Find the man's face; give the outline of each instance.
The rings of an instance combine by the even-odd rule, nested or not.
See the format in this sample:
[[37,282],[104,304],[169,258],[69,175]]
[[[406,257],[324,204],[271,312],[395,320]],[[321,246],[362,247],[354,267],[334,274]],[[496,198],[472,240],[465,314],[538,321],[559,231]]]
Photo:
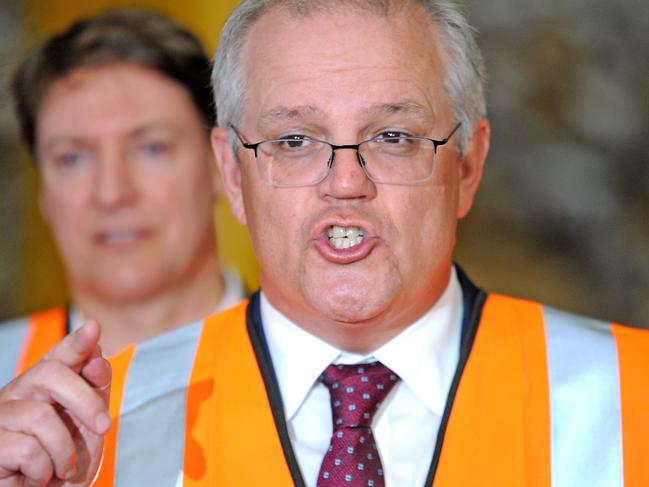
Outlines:
[[[225,130],[214,132],[214,143],[235,214],[249,227],[261,269],[262,287],[272,303],[299,325],[327,341],[348,349],[370,349],[395,335],[433,305],[448,284],[457,220],[467,214],[480,177],[482,163],[466,162],[459,158],[454,139],[437,151],[432,178],[422,183],[409,185],[375,184],[364,175],[353,150],[337,150],[329,177],[314,187],[276,188],[263,181],[258,174],[253,151],[239,147],[240,167],[228,154]],[[247,99],[238,130],[249,143],[295,135],[304,135],[338,144],[353,144],[389,132],[443,139],[455,125],[443,86],[446,67],[439,50],[431,46],[434,33],[419,11],[408,11],[388,19],[352,10],[296,18],[277,8],[264,16],[253,28],[241,54],[247,77]],[[351,248],[336,248],[328,239],[333,226],[363,233],[362,241]]]
[[75,296],[84,295],[107,303],[124,304],[150,298],[157,293],[175,289],[189,279],[216,250],[212,216],[217,187],[209,143],[199,115],[188,92],[178,83],[154,71],[131,64],[113,64],[103,67],[78,69],[53,84],[47,92],[37,119],[37,150],[42,180],[41,202],[45,216],[51,226]]

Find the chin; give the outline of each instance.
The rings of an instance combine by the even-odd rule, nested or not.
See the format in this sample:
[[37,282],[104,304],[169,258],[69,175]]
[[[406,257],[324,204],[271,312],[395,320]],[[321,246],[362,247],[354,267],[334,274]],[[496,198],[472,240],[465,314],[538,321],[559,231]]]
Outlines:
[[97,297],[107,302],[111,302],[117,305],[122,304],[136,304],[148,300],[156,295],[157,289],[153,288],[150,286],[133,286],[129,287],[123,286],[121,287],[116,287],[99,289],[97,293]]
[[348,324],[365,322],[369,321],[384,313],[395,299],[395,289],[385,281],[381,282],[378,286],[368,279],[363,279],[362,282],[342,282],[327,287],[325,291],[317,290],[307,290],[307,298],[320,313],[329,319]]
[[117,305],[124,304],[137,304],[137,302],[147,300],[159,293],[163,286],[158,279],[153,279],[151,273],[130,273],[126,272],[119,275],[112,275],[110,279],[94,278],[86,282],[83,286],[86,290],[86,293],[92,295],[98,300]]

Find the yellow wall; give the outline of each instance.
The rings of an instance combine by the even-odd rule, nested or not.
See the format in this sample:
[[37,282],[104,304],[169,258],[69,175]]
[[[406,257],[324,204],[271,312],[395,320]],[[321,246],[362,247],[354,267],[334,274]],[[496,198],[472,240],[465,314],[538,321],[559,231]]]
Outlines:
[[[28,18],[37,40],[48,34],[65,29],[69,24],[79,18],[117,7],[136,7],[154,9],[170,16],[194,32],[204,44],[207,52],[212,55],[216,46],[221,28],[231,10],[238,2],[237,0],[195,0],[191,1],[165,0],[140,0],[136,1],[98,0],[31,0],[28,4]],[[215,212],[218,230],[220,256],[224,264],[236,267],[239,271],[247,288],[253,291],[258,285],[259,273],[246,229],[239,225],[230,214],[227,204],[223,201],[218,206]]]
[[64,29],[72,22],[78,18],[116,7],[135,7],[155,9],[172,17],[190,29],[204,42],[210,54],[217,42],[221,27],[232,8],[237,4],[237,0],[139,0],[135,1],[113,0],[29,0],[29,15],[36,29],[43,32],[51,32]]

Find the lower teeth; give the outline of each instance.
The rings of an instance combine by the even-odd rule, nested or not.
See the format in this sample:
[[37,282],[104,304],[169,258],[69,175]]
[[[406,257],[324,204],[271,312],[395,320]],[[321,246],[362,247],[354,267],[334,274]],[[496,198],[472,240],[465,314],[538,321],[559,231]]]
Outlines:
[[339,249],[345,249],[357,246],[362,242],[363,238],[361,235],[356,237],[350,237],[352,238],[344,237],[333,237],[329,238],[330,243],[334,248]]

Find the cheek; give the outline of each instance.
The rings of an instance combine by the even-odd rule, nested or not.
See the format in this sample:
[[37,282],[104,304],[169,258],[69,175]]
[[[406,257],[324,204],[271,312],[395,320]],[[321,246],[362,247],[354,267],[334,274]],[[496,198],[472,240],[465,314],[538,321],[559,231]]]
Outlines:
[[282,272],[287,271],[299,255],[305,238],[301,233],[301,228],[307,206],[301,203],[295,190],[270,188],[264,184],[244,186],[246,218],[252,242],[259,261],[263,262],[268,272]]
[[418,196],[414,194],[407,198],[401,198],[402,203],[398,206],[394,223],[399,230],[398,241],[401,245],[400,250],[406,260],[416,265],[419,259],[435,259],[440,253],[447,253],[447,247],[454,242],[456,219],[455,215],[456,207],[455,191],[447,186],[441,185],[426,189],[423,193]]
[[83,192],[72,188],[59,188],[56,190],[44,190],[41,196],[41,208],[46,221],[56,235],[60,235],[65,233],[72,229],[80,230],[83,226],[85,212],[88,207],[87,200]]
[[177,240],[182,239],[186,240],[188,245],[198,236],[212,230],[214,223],[213,211],[215,202],[210,194],[192,185],[181,185],[171,183],[169,184],[161,184],[150,188],[144,194],[139,212],[143,217],[150,218],[153,222],[157,222],[165,229],[165,233]]
[[192,163],[178,161],[176,165],[169,170],[157,172],[142,172],[139,176],[140,195],[146,204],[178,219],[189,224],[196,218],[203,219],[207,213],[212,214],[215,203],[215,195],[211,177],[208,171],[202,167],[197,167]]
[[248,201],[246,205],[246,213],[250,232],[253,237],[260,245],[266,255],[272,254],[283,253],[284,247],[290,247],[291,243],[296,244],[295,240],[296,236],[294,230],[298,218],[292,208],[287,208],[285,203],[272,198],[264,198],[262,194],[258,192],[252,202]]
[[90,225],[89,206],[87,200],[78,193],[71,192],[67,193],[59,191],[55,192],[44,192],[41,199],[42,209],[46,223],[49,227],[54,238],[58,252],[63,260],[65,267],[69,270],[73,269],[87,257],[91,251],[92,244],[89,238],[90,233],[88,229]]

